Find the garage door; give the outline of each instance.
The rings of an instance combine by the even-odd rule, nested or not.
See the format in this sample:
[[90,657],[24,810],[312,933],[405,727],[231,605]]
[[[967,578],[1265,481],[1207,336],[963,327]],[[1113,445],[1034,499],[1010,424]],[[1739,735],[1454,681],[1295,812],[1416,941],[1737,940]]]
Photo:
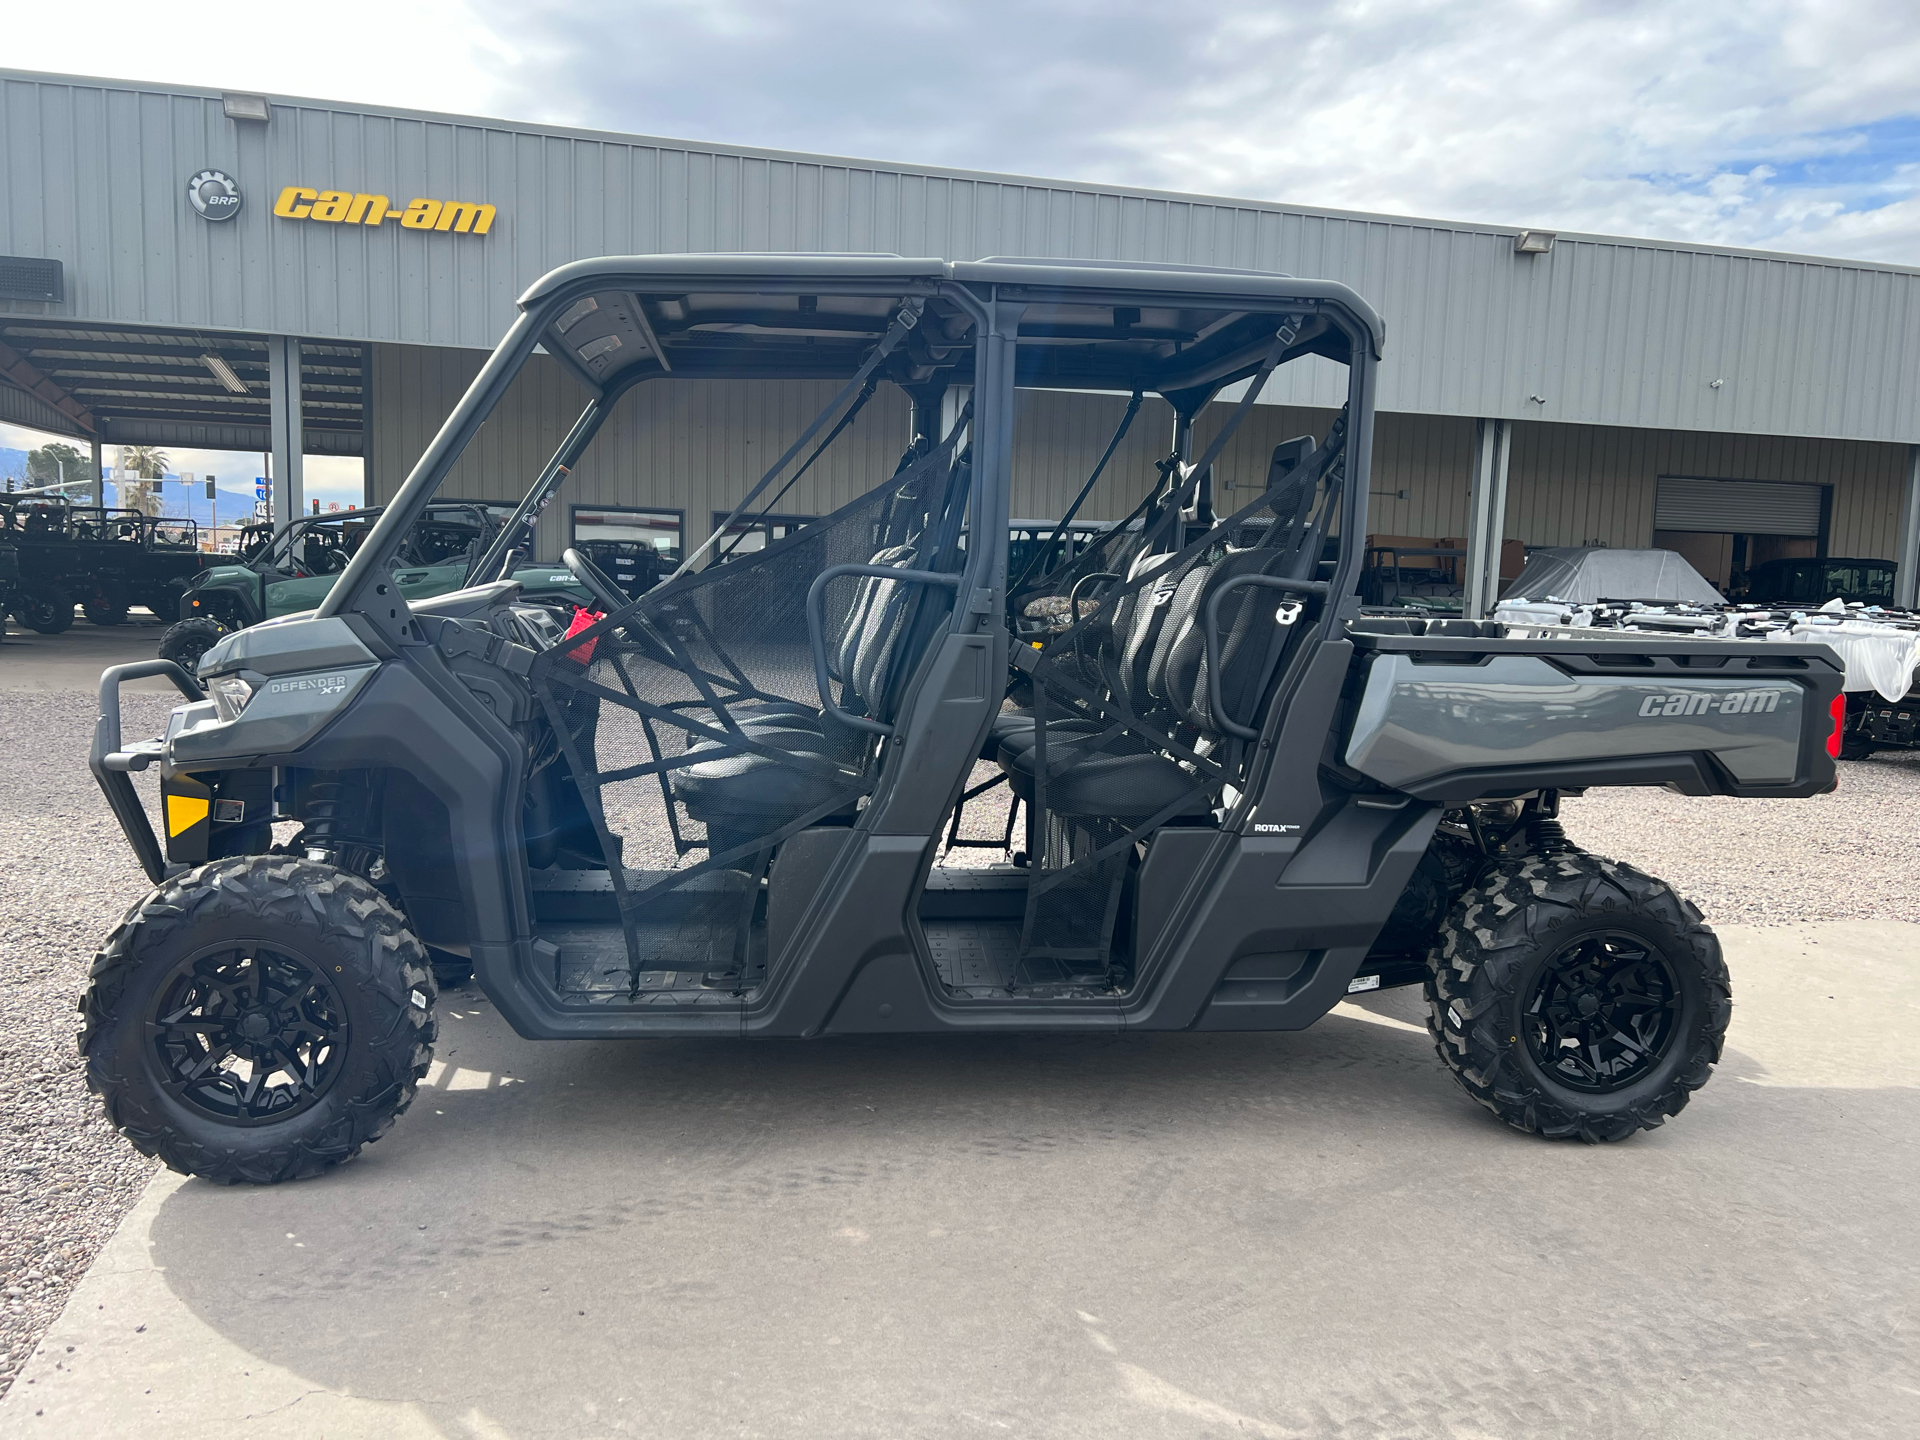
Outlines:
[[1820,531],[1823,486],[1813,484],[1724,480],[1666,476],[1658,479],[1654,528],[1660,530],[1817,537]]

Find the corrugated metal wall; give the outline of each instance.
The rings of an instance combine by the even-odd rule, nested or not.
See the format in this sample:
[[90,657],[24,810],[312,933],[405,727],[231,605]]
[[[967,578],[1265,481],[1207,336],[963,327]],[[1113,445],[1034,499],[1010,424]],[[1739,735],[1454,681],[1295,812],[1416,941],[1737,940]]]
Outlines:
[[1651,542],[1657,479],[1662,475],[1825,484],[1834,487],[1828,552],[1835,555],[1896,559],[1898,519],[1906,462],[1906,446],[1578,426],[1522,425],[1515,428],[1511,459],[1506,533],[1530,544],[1644,546]]
[[[1907,451],[1902,445],[1733,436],[1522,422],[1514,428],[1505,534],[1533,545],[1647,546],[1651,541],[1656,483],[1661,474],[1833,485],[1830,552],[1893,559]],[[564,548],[566,505],[615,504],[685,510],[690,543],[706,536],[712,510],[730,507],[835,391],[828,382],[666,382],[639,386],[616,410],[542,527],[539,553],[550,558]],[[1380,416],[1370,486],[1370,533],[1435,538],[1465,534],[1474,426],[1456,417]],[[478,352],[383,345],[373,348],[369,450],[373,499],[384,500],[397,488],[482,363]],[[518,498],[545,463],[585,401],[585,393],[548,358],[536,356],[472,444],[442,493],[477,498]],[[1022,392],[1016,428],[1013,511],[1021,517],[1059,516],[1111,436],[1126,406],[1122,396]],[[861,417],[778,507],[785,513],[826,514],[891,470],[906,439],[908,412],[904,396],[885,385]],[[1150,397],[1085,508],[1087,519],[1114,519],[1131,510],[1170,444],[1171,410]],[[1296,434],[1323,436],[1333,411],[1262,405],[1250,415],[1221,468],[1222,485],[1259,484],[1272,446]],[[1196,427],[1203,446],[1231,407],[1216,402]],[[1226,511],[1252,494],[1223,488],[1218,503]]]
[[[1381,410],[1739,433],[1920,441],[1920,270],[1595,237],[1564,237],[1549,256],[1516,257],[1509,230],[785,155],[307,101],[277,101],[270,126],[224,120],[216,92],[0,73],[0,252],[63,259],[70,300],[63,306],[3,305],[29,313],[451,346],[489,347],[508,325],[516,293],[550,267],[588,255],[693,250],[853,250],[968,258],[997,254],[1123,258],[1241,266],[1344,280],[1387,317],[1389,345],[1380,396]],[[270,212],[279,187],[292,183],[495,203],[500,215],[487,237],[278,220]],[[186,204],[185,179],[206,165],[232,172],[248,197],[236,221],[209,225]],[[1274,400],[1319,406],[1335,401],[1324,380],[1287,380]]]

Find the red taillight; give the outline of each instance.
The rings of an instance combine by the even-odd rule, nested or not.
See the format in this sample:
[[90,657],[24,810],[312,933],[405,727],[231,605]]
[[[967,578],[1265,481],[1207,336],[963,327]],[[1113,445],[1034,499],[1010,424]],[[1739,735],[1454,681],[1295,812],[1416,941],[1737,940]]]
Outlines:
[[1841,753],[1846,712],[1846,695],[1842,693],[1835,696],[1830,707],[1832,726],[1831,732],[1826,742],[1827,753],[1832,757],[1837,759]]

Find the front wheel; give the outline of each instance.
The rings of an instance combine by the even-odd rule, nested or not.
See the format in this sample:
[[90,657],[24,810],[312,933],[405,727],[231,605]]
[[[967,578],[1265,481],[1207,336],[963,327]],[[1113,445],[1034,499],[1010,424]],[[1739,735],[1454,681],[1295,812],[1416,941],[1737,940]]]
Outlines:
[[321,864],[269,855],[217,861],[171,879],[130,911],[94,962],[81,1010],[86,1022],[79,1040],[90,1088],[102,1099],[107,1117],[137,1149],[174,1169],[219,1183],[268,1183],[308,1177],[356,1156],[365,1143],[380,1137],[409,1105],[432,1057],[435,989],[425,950],[377,889],[357,876]]
[[175,623],[163,633],[157,652],[158,658],[176,661],[191,674],[196,673],[201,656],[228,632],[220,623],[208,617],[192,617]]
[[82,610],[91,624],[104,627],[118,626],[127,622],[129,606],[123,601],[101,599],[83,602]]
[[1510,861],[1495,868],[1456,902],[1429,957],[1428,1026],[1441,1058],[1470,1096],[1516,1129],[1553,1137],[1610,1142],[1659,1125],[1685,1106],[1718,1061],[1731,1012],[1730,983],[1718,941],[1696,908],[1662,882],[1629,866],[1578,852]]
[[23,601],[15,611],[16,616],[29,628],[41,634],[52,635],[64,632],[74,624],[74,602],[70,594],[57,587],[51,587]]

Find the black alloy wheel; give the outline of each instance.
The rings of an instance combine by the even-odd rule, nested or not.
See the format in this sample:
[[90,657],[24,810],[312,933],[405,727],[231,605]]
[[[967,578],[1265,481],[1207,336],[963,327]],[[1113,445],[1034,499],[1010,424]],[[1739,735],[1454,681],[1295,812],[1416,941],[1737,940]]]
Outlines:
[[84,1024],[79,1040],[90,1088],[101,1098],[106,1117],[135,1148],[182,1172],[223,1184],[267,1184],[309,1177],[353,1158],[406,1111],[432,1060],[435,988],[425,949],[377,888],[356,874],[286,855],[250,854],[220,859],[172,876],[127,913],[96,957],[81,1007]]
[[61,633],[74,624],[74,603],[70,595],[55,587],[25,599],[13,611],[23,624],[40,634],[49,635]]
[[258,1125],[292,1118],[320,1100],[339,1076],[351,1037],[346,1007],[331,977],[304,957],[282,950],[251,946],[213,950],[181,961],[156,989],[147,1025],[166,1089],[184,1104],[228,1125]]
[[157,652],[159,658],[174,660],[191,673],[195,673],[201,657],[228,632],[219,622],[209,617],[193,617],[174,623],[163,633]]
[[1441,923],[1428,956],[1428,1027],[1442,1060],[1468,1095],[1517,1130],[1549,1137],[1607,1143],[1659,1125],[1684,1108],[1718,1063],[1731,1013],[1730,981],[1718,941],[1698,910],[1664,883],[1628,865],[1574,850],[1501,860],[1465,889]]
[[1621,930],[1586,934],[1553,956],[1540,970],[1525,1007],[1527,1046],[1539,1068],[1570,1089],[1597,1094],[1611,1093],[1633,1085],[1658,1065],[1673,1045],[1681,1003],[1680,982],[1662,951],[1645,939]]

